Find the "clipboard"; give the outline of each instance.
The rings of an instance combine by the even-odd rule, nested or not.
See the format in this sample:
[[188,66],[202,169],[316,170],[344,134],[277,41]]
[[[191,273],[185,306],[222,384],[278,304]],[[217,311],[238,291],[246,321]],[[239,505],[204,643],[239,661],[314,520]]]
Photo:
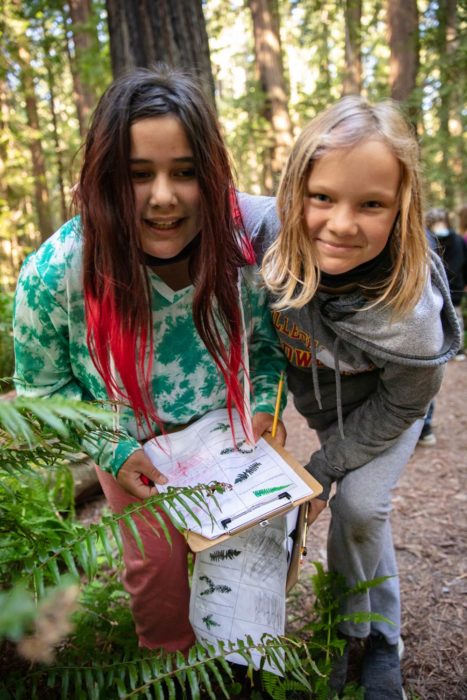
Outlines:
[[[237,528],[232,528],[229,532],[214,539],[209,539],[198,533],[189,530],[185,530],[186,539],[191,550],[196,553],[217,545],[242,532],[259,524],[266,526],[269,520],[284,514],[296,507],[300,506],[320,494],[323,490],[321,484],[309,474],[296,458],[269,435],[262,436],[268,443],[312,490],[312,495],[295,500],[284,498],[284,491],[273,500],[269,501],[271,508],[266,517],[264,513],[256,519],[250,520],[247,524]],[[288,583],[292,564],[296,570],[299,552],[294,543],[289,570]],[[300,508],[300,512],[304,512],[304,508]]]

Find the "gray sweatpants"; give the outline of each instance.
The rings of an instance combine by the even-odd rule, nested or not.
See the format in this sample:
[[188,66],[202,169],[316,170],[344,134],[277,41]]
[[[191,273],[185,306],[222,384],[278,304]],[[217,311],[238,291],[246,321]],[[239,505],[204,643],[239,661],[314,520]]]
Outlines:
[[[346,635],[362,638],[377,632],[382,633],[390,644],[396,644],[400,634],[400,595],[398,573],[392,537],[390,518],[392,492],[415,447],[423,424],[423,420],[418,420],[402,434],[395,444],[370,462],[357,469],[348,471],[337,483],[336,494],[329,500],[332,514],[328,537],[328,566],[330,571],[335,571],[343,575],[349,585],[383,576],[392,576],[383,583],[345,601],[342,613],[369,612],[379,613],[389,619],[394,624],[378,621],[359,623],[348,621],[340,624],[340,631]],[[318,433],[322,444],[335,427]]]

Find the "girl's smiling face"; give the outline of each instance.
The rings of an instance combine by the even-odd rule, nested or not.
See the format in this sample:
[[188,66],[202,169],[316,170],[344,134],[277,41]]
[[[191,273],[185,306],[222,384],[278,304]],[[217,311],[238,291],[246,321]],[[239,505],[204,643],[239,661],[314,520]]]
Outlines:
[[372,139],[350,148],[332,150],[313,163],[307,182],[304,200],[304,222],[312,242],[319,269],[327,274],[343,274],[376,257],[385,247],[393,227],[399,208],[399,191],[401,175],[399,162],[392,152],[381,140]]
[[141,244],[143,251],[153,256],[167,259],[175,256],[192,241],[199,231],[199,218],[200,191],[196,175],[193,154],[184,130],[178,118],[172,114],[158,117],[152,117],[135,122],[130,129],[131,146],[130,159],[130,169],[135,199],[136,212],[141,238]]

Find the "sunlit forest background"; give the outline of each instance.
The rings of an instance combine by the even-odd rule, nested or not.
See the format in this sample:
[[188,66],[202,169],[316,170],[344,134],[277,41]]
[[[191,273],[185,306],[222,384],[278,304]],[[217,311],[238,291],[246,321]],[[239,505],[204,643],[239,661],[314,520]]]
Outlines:
[[80,165],[80,147],[99,95],[115,75],[136,65],[147,65],[158,59],[186,67],[197,73],[214,101],[238,176],[238,188],[257,193],[274,193],[289,147],[302,126],[322,108],[345,93],[361,93],[374,101],[390,96],[403,104],[417,131],[421,147],[427,206],[446,206],[455,215],[465,198],[462,188],[466,154],[463,124],[467,45],[465,39],[467,8],[464,0],[236,0],[148,0],[136,3],[126,0],[3,0],[2,45],[0,60],[0,110],[2,130],[0,144],[0,288],[4,293],[13,288],[21,260],[70,216],[70,198]]

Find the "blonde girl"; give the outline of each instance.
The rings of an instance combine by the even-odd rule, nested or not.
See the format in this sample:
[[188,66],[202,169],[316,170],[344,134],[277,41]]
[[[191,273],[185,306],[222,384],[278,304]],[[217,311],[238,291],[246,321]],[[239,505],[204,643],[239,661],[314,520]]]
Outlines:
[[440,386],[445,362],[456,354],[459,343],[459,331],[443,268],[437,256],[429,252],[423,226],[417,143],[411,129],[397,107],[389,101],[372,106],[358,96],[346,97],[316,117],[301,133],[290,155],[276,199],[244,195],[239,199],[244,222],[254,242],[272,302],[274,324],[288,362],[288,379],[296,407],[319,436],[322,448],[312,454],[306,468],[324,485],[323,494],[311,504],[310,523],[317,517],[329,501],[332,514],[328,540],[328,567],[344,576],[349,585],[382,576],[387,578],[382,584],[343,603],[343,615],[359,612],[378,613],[381,617],[371,622],[342,621],[340,630],[347,642],[344,655],[336,661],[330,681],[332,691],[339,693],[345,684],[349,649],[356,643],[364,648],[361,676],[366,700],[391,700],[403,697],[398,647],[400,632],[400,601],[398,577],[390,524],[391,494],[417,442],[427,407]]

